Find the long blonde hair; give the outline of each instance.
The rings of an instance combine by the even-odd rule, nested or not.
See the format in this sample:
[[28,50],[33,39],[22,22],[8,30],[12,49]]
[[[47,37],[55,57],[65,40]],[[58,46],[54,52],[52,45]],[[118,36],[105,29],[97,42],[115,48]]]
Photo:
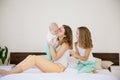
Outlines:
[[79,36],[78,40],[79,42],[79,46],[80,46],[86,49],[88,48],[92,48],[93,46],[91,37],[91,33],[87,27],[83,26],[79,27],[78,26]]

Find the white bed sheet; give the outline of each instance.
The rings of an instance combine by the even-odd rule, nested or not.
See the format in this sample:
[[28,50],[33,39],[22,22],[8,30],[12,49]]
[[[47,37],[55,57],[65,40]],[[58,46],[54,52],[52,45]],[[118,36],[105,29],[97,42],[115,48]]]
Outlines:
[[13,74],[5,76],[0,78],[0,80],[118,80],[117,78],[108,71],[104,70],[102,71],[101,69],[101,72],[95,73],[77,73],[77,71],[75,69],[69,68],[66,69],[65,72],[59,73],[43,73],[39,70],[35,68],[32,68],[22,73],[17,74]]

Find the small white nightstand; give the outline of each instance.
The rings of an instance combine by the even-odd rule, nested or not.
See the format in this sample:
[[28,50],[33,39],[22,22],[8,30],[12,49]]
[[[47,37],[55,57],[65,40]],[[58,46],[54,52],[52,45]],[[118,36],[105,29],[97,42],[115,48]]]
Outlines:
[[120,66],[111,66],[111,72],[117,77],[118,77],[119,80],[120,80]]
[[11,65],[0,65],[0,69],[9,70],[16,65],[12,64],[9,64]]

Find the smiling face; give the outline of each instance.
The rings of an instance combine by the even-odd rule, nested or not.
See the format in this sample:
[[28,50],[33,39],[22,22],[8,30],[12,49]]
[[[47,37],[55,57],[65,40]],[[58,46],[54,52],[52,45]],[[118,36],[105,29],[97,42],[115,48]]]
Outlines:
[[63,26],[61,26],[58,30],[58,34],[56,35],[60,36],[58,37],[65,36],[64,33],[65,35],[65,30]]
[[57,35],[59,29],[57,24],[56,23],[52,23],[50,26],[50,30],[51,34],[56,35]]
[[72,32],[71,28],[67,25],[63,25],[59,28],[58,33],[59,34],[57,34],[59,38],[60,42],[60,44],[65,43],[67,43],[72,50],[72,39],[73,41],[72,36]]
[[53,28],[49,31],[54,35],[57,35],[59,28],[57,27],[51,27]]

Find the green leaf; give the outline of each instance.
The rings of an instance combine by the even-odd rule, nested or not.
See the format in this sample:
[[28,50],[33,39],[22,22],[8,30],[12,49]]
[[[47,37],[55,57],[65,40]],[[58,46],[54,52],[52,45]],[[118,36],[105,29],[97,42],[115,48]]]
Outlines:
[[1,48],[0,46],[0,58],[2,62],[2,64],[4,64],[7,58],[8,54],[8,49],[5,45],[5,48]]

